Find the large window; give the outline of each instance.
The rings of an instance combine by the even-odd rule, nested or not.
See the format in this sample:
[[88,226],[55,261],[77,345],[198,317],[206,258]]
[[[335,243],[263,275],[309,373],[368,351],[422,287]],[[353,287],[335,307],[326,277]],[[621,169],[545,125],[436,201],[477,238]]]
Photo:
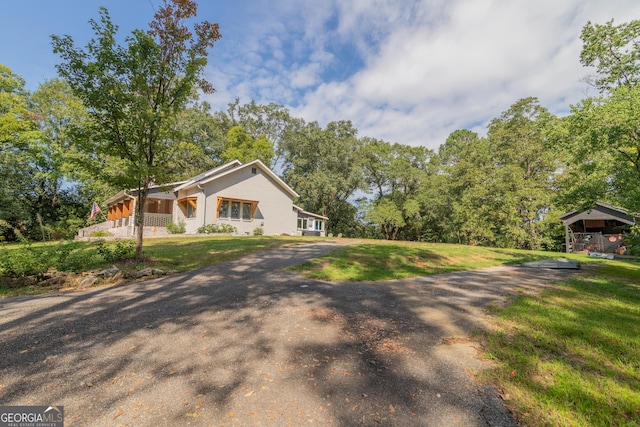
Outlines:
[[254,220],[254,215],[257,208],[258,202],[256,201],[218,197],[218,202],[217,217],[223,219],[228,219],[250,221]]

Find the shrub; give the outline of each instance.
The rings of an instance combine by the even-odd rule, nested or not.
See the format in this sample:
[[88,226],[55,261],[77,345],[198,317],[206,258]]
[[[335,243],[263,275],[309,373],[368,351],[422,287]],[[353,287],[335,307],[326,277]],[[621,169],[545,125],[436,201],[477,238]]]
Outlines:
[[124,241],[119,241],[115,244],[115,248],[112,249],[107,246],[104,241],[100,241],[96,242],[96,248],[98,253],[103,257],[106,262],[113,262],[125,259],[130,258],[134,255],[135,251],[135,242],[128,240]]
[[265,233],[264,232],[263,228],[259,227],[258,227],[253,230],[253,235],[256,236],[261,236]]
[[[0,254],[0,275],[13,277],[34,276],[43,276],[50,268],[54,268],[60,271],[79,271],[85,269],[91,262],[96,252],[88,251],[77,242],[61,242],[57,244],[39,247],[35,247],[28,243],[23,244],[19,247],[11,250],[2,251]],[[116,254],[122,257],[122,250]]]
[[172,223],[174,222],[169,222],[166,227],[168,232],[172,234],[182,234],[186,232],[186,224],[183,220],[179,220],[177,224]]
[[197,234],[206,234],[227,233],[236,233],[236,228],[228,224],[207,224],[209,225],[202,226],[197,229]]
[[106,231],[95,231],[91,233],[91,237],[107,237],[112,236],[114,235],[110,232]]

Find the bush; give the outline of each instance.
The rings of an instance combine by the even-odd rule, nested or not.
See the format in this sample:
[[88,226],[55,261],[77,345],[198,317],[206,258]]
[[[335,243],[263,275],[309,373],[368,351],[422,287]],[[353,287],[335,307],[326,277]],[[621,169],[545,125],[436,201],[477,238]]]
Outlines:
[[206,234],[227,233],[236,233],[236,228],[228,224],[207,224],[209,225],[199,227],[197,230],[197,234]]
[[624,239],[625,244],[629,254],[634,255],[640,255],[640,225],[635,225],[637,226],[632,227],[630,232],[625,234]]
[[[78,242],[61,242],[55,245],[36,247],[27,242],[14,249],[2,251],[0,255],[0,276],[20,277],[27,276],[43,276],[51,267],[59,271],[81,271],[93,263],[95,256],[95,251],[89,250]],[[133,248],[117,247],[111,258],[123,259],[133,252]]]
[[186,232],[186,224],[183,220],[179,220],[177,224],[172,223],[174,222],[169,222],[166,227],[168,232],[172,234],[182,234]]
[[112,236],[114,235],[110,232],[106,231],[95,231],[91,233],[91,237],[107,237]]
[[261,236],[265,233],[264,232],[263,228],[259,227],[258,227],[253,230],[253,235],[256,236]]
[[135,242],[128,240],[124,241],[119,241],[115,244],[115,248],[112,249],[107,246],[104,241],[98,241],[96,244],[97,248],[97,252],[103,257],[105,261],[109,263],[125,259],[131,258],[135,253]]

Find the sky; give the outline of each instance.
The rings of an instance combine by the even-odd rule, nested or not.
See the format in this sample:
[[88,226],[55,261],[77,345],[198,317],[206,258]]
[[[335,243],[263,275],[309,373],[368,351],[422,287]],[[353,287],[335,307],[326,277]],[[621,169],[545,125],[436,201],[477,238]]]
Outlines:
[[[287,107],[293,116],[325,126],[330,121],[350,120],[360,136],[437,149],[455,129],[469,129],[485,136],[488,123],[521,98],[537,97],[541,105],[559,116],[568,114],[571,105],[594,93],[584,80],[593,70],[580,65],[581,31],[587,22],[603,24],[612,19],[618,24],[640,18],[640,3],[636,0],[210,0],[199,1],[198,19],[219,23],[222,37],[210,52],[205,75],[217,92],[200,98],[210,103],[213,111],[223,110],[237,97],[241,102],[276,103]],[[99,17],[99,6],[106,7],[123,38],[134,29],[146,29],[162,0],[0,0],[0,62],[25,78],[27,89],[34,91],[42,81],[56,77],[55,65],[61,61],[52,51],[50,35],[70,34],[81,47],[94,35],[88,21]]]

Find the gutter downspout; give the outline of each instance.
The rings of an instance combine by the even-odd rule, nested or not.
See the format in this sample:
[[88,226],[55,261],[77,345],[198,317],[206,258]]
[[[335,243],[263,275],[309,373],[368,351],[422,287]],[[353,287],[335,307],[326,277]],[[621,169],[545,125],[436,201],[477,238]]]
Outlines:
[[132,210],[133,214],[132,216],[131,233],[132,236],[135,236],[135,232],[136,212],[136,208],[137,198],[129,194],[128,195],[126,190],[122,190],[124,191],[124,195],[128,197],[133,200],[133,206]]
[[197,188],[201,191],[204,197],[203,206],[203,219],[202,226],[206,226],[206,198],[205,189],[199,184],[197,184]]

